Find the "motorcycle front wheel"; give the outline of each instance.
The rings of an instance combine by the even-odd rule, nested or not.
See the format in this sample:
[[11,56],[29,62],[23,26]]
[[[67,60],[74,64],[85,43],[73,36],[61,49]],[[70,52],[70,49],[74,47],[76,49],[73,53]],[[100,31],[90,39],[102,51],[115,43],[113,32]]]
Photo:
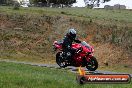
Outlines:
[[98,67],[98,63],[95,57],[93,56],[94,57],[89,57],[89,59],[86,63],[86,68],[90,71],[95,71]]
[[66,66],[65,60],[62,55],[62,52],[58,52],[56,55],[56,62],[61,68],[65,68]]

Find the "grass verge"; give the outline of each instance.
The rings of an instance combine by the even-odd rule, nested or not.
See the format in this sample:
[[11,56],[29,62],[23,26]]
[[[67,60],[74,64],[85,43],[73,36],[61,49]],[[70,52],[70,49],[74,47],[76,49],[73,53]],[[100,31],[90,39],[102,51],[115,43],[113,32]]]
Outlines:
[[65,70],[61,69],[57,69],[41,67],[32,66],[28,65],[18,64],[4,62],[0,62],[0,88],[105,88],[131,88],[132,86],[132,82],[129,84],[90,84],[82,85],[77,84],[76,79],[76,74],[74,74]]

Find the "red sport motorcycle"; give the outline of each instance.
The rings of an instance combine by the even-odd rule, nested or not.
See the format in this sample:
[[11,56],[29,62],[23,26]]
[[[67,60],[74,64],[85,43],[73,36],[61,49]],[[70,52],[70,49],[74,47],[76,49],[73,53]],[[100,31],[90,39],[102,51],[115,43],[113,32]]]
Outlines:
[[70,56],[69,59],[65,59],[65,54],[64,56],[65,51],[64,53],[62,49],[62,43],[64,42],[60,41],[54,41],[53,46],[55,51],[57,51],[56,58],[56,62],[60,67],[64,68],[68,66],[73,66],[77,67],[82,66],[80,67],[85,67],[90,71],[95,71],[98,67],[98,63],[96,59],[93,55],[93,51],[94,51],[93,47],[89,45],[89,44],[84,41],[80,43],[76,43],[72,44],[72,45],[71,47],[76,50],[74,54],[72,56],[70,52],[66,52],[67,57]]

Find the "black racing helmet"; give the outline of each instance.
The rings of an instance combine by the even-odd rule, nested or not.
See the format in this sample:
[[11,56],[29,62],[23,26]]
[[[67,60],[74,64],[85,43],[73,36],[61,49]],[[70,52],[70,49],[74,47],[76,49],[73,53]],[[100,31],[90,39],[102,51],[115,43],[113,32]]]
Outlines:
[[67,35],[68,33],[68,37],[72,38],[70,39],[75,39],[76,37],[76,33],[75,29],[71,28],[73,29],[69,29]]

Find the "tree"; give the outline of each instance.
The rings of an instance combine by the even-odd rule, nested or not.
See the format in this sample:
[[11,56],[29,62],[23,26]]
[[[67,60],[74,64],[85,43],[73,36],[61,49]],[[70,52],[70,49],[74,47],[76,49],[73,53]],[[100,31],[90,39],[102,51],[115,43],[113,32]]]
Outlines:
[[67,6],[71,6],[72,4],[76,2],[76,0],[49,0],[50,2],[51,3],[59,5],[62,5],[63,8],[63,5]]
[[30,2],[35,4],[39,2],[46,3],[47,3],[47,0],[29,0]]
[[64,6],[62,5],[69,6],[76,2],[76,0],[30,0],[31,3],[36,4],[39,2],[43,3],[42,4],[46,3],[48,5],[52,3],[52,4],[60,6],[60,5]]
[[12,3],[14,1],[12,0],[0,0],[0,4],[3,4],[8,5]]
[[0,4],[6,4],[6,1],[8,0],[0,0]]
[[91,8],[95,7],[99,7],[101,2],[102,3],[103,3],[111,1],[112,0],[84,0],[86,6]]

